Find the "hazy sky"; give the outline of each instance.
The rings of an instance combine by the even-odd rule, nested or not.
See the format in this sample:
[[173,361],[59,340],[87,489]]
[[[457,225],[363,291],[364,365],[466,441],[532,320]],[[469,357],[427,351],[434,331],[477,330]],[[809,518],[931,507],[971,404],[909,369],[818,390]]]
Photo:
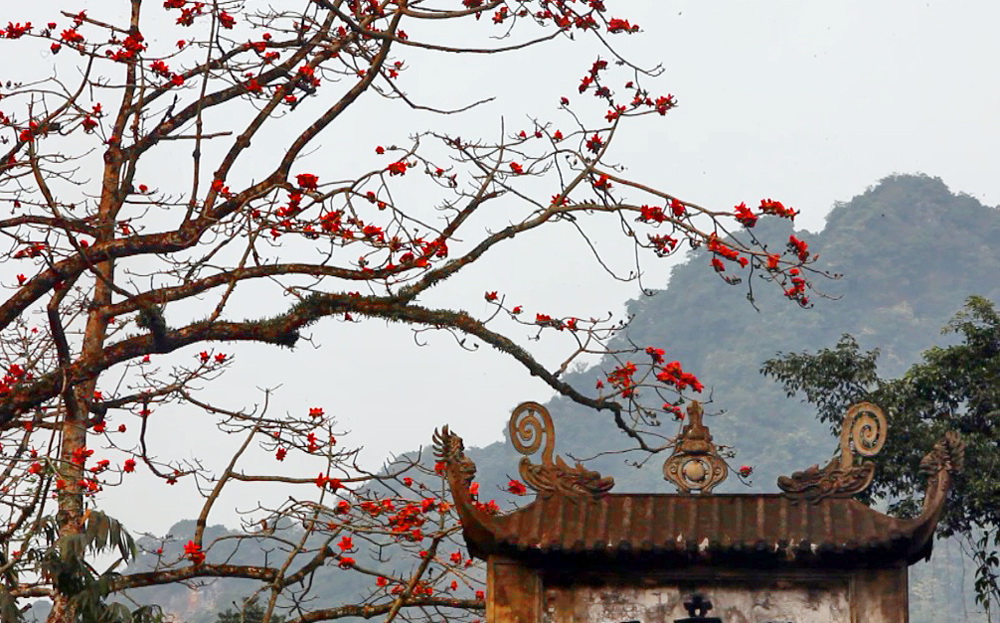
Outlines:
[[[930,174],[989,205],[1000,205],[1000,121],[1000,83],[994,74],[1000,54],[1000,5],[991,1],[793,2],[607,0],[613,14],[640,24],[643,33],[616,40],[627,57],[647,67],[661,62],[665,70],[650,90],[674,93],[681,105],[663,120],[638,125],[618,138],[612,158],[628,165],[630,176],[706,206],[722,209],[770,196],[802,211],[797,224],[817,231],[835,201],[848,199],[891,172]],[[448,422],[474,446],[497,440],[512,406],[526,399],[545,401],[552,393],[515,364],[490,351],[465,353],[446,335],[423,335],[429,345],[417,347],[409,330],[369,320],[360,327],[324,322],[311,331],[316,348],[305,345],[291,352],[253,346],[219,347],[238,357],[220,393],[238,407],[255,388],[280,386],[278,410],[297,410],[320,403],[351,431],[345,443],[366,446],[365,458],[373,465],[392,451],[406,451],[429,441],[433,428]],[[404,79],[409,90],[439,104],[453,105],[491,94],[499,99],[460,120],[446,122],[468,134],[496,138],[502,117],[508,127],[525,122],[527,116],[553,116],[560,94],[572,91],[598,50],[593,46],[556,46],[549,52],[483,59],[429,58]],[[625,301],[638,295],[637,287],[604,278],[577,238],[537,235],[510,246],[428,303],[445,306],[453,296],[483,313],[482,291],[500,290],[524,305],[556,315],[621,313]],[[152,483],[146,495],[112,501],[110,510],[135,528],[163,532],[175,519],[192,516],[193,489]],[[165,454],[212,456],[215,444],[207,434],[179,434],[176,422],[160,422]],[[356,124],[344,144],[354,137],[402,136],[438,122],[423,116],[418,127],[392,127],[383,115],[376,125]],[[548,363],[558,363],[567,345],[557,342],[532,344]],[[668,267],[648,264],[648,286],[664,286]],[[597,236],[603,246],[623,239]],[[697,330],[696,319],[664,319],[690,323]],[[39,58],[41,72],[51,61]]]

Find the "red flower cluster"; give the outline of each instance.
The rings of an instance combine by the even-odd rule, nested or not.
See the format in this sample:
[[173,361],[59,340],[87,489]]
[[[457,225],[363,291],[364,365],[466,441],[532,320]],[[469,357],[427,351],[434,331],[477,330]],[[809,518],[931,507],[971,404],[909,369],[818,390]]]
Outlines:
[[661,365],[664,363],[665,349],[655,348],[651,346],[645,349],[645,352],[650,355],[652,359],[654,364]]
[[139,32],[134,33],[130,33],[122,43],[122,46],[117,50],[112,51],[110,50],[106,51],[106,56],[112,60],[120,62],[125,62],[130,61],[136,58],[138,54],[148,48],[144,42],[144,38]]
[[643,222],[652,222],[661,223],[665,221],[667,217],[663,210],[663,208],[655,206],[642,205],[640,208],[640,215],[637,220]]
[[676,420],[683,420],[685,416],[684,412],[680,408],[679,406],[668,403],[664,403],[661,408],[666,412],[672,414]]
[[13,257],[14,259],[33,258],[40,256],[42,252],[48,247],[44,242],[38,242],[36,243],[32,243],[14,253]]
[[201,565],[205,560],[206,556],[202,549],[200,544],[196,543],[192,540],[189,541],[184,547],[184,555],[195,565]]
[[608,32],[613,33],[625,32],[630,33],[638,32],[640,26],[631,24],[627,20],[615,18],[608,21]]
[[799,212],[791,208],[787,208],[780,202],[769,199],[761,199],[760,209],[763,214],[773,215],[785,218],[793,219]]
[[318,176],[308,173],[304,173],[296,175],[296,182],[299,187],[308,190],[313,190],[317,188],[318,184]]
[[398,175],[404,175],[406,172],[408,167],[408,163],[404,161],[399,161],[389,164],[386,170],[387,170],[389,174],[393,176]]
[[796,254],[800,261],[806,261],[809,257],[809,252],[807,243],[799,239],[794,235],[790,235],[788,245],[789,250]]
[[759,217],[748,208],[744,202],[734,207],[737,222],[740,222],[745,228],[753,228]]
[[648,239],[654,250],[658,256],[663,257],[669,255],[677,248],[678,240],[668,235],[648,235]]
[[695,375],[683,371],[681,364],[676,360],[665,365],[659,373],[655,377],[662,382],[675,386],[679,390],[683,390],[690,386],[694,391],[699,393],[703,391],[704,387]]
[[16,23],[8,22],[6,29],[0,31],[0,37],[10,39],[19,39],[29,32],[32,28],[31,22],[28,22],[22,25],[20,22]]
[[610,385],[621,392],[622,397],[629,397],[633,395],[635,391],[635,385],[634,376],[637,372],[637,368],[635,364],[631,362],[627,362],[617,367],[608,374],[607,379]]
[[801,277],[799,268],[793,268],[788,271],[791,276],[791,286],[784,290],[784,295],[789,298],[798,301],[800,305],[804,306],[808,305],[809,301],[808,297],[804,296],[807,284],[804,278]]
[[527,489],[525,485],[519,481],[515,479],[511,479],[508,484],[507,489],[509,492],[515,495],[522,496],[527,493]]
[[[719,240],[716,234],[710,234],[707,247],[709,251],[728,260],[738,262],[742,268],[748,265],[749,260],[745,257],[740,256],[736,250],[726,245]],[[725,270],[721,261],[717,257],[713,257],[711,264],[716,271],[721,272]]]
[[486,503],[474,502],[474,505],[477,510],[485,514],[490,515],[496,515],[500,513],[500,509],[495,500],[491,500]]
[[33,377],[19,364],[11,364],[6,374],[0,380],[0,396],[6,395],[19,383],[23,380],[29,380]]
[[64,29],[60,35],[60,39],[66,43],[71,44],[76,44],[83,43],[86,39],[74,28],[72,29]]
[[599,135],[595,133],[587,140],[585,145],[588,150],[594,153],[596,153],[600,150],[603,145],[603,141]]
[[321,488],[328,487],[333,491],[339,490],[342,486],[341,481],[337,478],[331,478],[321,473],[320,472],[315,481],[316,485]]

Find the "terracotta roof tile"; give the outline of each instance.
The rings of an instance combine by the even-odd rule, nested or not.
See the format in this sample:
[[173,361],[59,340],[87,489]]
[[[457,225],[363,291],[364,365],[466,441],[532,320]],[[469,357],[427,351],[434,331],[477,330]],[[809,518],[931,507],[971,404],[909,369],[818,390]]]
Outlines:
[[534,502],[512,513],[492,518],[489,529],[494,536],[496,549],[512,553],[537,552],[618,556],[640,556],[654,554],[683,554],[686,558],[745,553],[765,554],[785,559],[811,558],[877,549],[886,550],[898,549],[900,539],[906,540],[913,532],[913,521],[887,516],[851,498],[827,498],[815,503],[794,500],[782,495],[609,494],[593,499],[555,495],[537,498]]

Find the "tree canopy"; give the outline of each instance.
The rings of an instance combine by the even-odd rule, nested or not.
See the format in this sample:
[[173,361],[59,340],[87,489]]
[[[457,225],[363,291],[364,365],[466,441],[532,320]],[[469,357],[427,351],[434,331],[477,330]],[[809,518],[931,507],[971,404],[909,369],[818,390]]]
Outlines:
[[979,601],[988,606],[1000,597],[1000,564],[997,551],[1000,546],[1000,451],[1000,317],[993,303],[981,297],[970,297],[964,307],[943,330],[960,338],[957,343],[930,349],[898,379],[881,379],[877,369],[879,350],[862,351],[856,339],[845,334],[834,347],[811,353],[787,353],[765,362],[762,371],[783,385],[789,397],[800,394],[817,408],[818,417],[836,428],[850,403],[869,401],[880,405],[888,414],[890,431],[881,454],[873,459],[878,466],[871,495],[891,500],[895,511],[912,516],[918,512],[922,479],[919,460],[945,431],[960,431],[966,446],[964,470],[957,476],[938,530],[943,537],[958,533],[968,540],[978,566],[976,585]]

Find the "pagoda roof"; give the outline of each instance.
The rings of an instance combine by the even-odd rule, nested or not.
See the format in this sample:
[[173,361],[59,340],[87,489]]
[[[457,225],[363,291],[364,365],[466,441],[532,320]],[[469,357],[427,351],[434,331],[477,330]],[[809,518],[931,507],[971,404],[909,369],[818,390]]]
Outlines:
[[604,559],[659,561],[673,565],[770,560],[776,564],[880,564],[905,560],[910,563],[928,555],[944,494],[915,519],[904,519],[888,516],[852,498],[826,498],[813,502],[792,499],[782,494],[606,494],[592,498],[554,494],[539,497],[524,507],[507,514],[488,515],[468,496],[456,495],[470,551],[483,559],[494,553],[516,558],[571,557],[583,556]]
[[817,466],[778,481],[786,493],[774,494],[649,493],[635,494],[609,494],[613,481],[580,466],[570,467],[549,452],[542,467],[522,458],[521,473],[538,492],[534,500],[513,512],[496,514],[478,501],[470,489],[477,467],[464,453],[464,442],[446,428],[435,437],[437,455],[443,460],[470,554],[484,559],[497,555],[542,565],[558,562],[628,563],[664,569],[698,565],[720,566],[765,565],[776,567],[860,567],[911,564],[930,555],[934,533],[955,473],[961,466],[965,446],[956,433],[948,433],[920,463],[928,479],[921,513],[912,519],[889,516],[851,497],[858,489],[839,486],[858,477],[870,481],[870,463],[849,468],[855,473],[844,475],[841,456],[821,471]]

